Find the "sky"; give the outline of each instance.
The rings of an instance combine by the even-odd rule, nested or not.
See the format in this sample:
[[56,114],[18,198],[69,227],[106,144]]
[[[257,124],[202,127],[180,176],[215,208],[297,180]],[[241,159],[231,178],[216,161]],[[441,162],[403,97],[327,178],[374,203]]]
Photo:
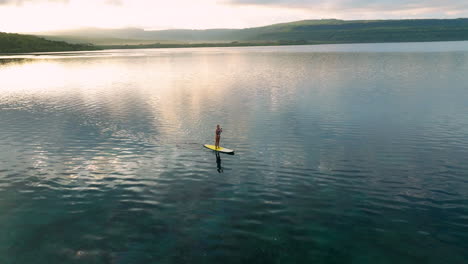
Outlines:
[[177,28],[192,29],[221,28],[244,28],[308,19],[324,19],[331,18],[352,20],[353,19],[393,19],[416,18],[451,18],[468,17],[468,0],[309,0],[0,0],[0,31],[7,32],[36,32],[79,28],[86,27],[113,28],[136,27],[146,29],[173,29]]

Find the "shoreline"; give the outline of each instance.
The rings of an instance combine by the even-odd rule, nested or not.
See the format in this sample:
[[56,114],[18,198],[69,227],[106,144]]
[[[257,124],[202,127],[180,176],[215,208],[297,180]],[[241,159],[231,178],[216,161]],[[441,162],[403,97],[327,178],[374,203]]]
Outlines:
[[306,42],[308,43],[300,42],[287,42],[283,43],[273,42],[260,42],[256,43],[248,42],[212,43],[202,43],[180,44],[163,44],[155,43],[157,44],[129,45],[97,45],[90,49],[74,50],[44,51],[17,52],[5,53],[0,51],[0,56],[11,56],[23,54],[35,55],[48,54],[52,54],[56,53],[60,54],[64,53],[85,52],[95,52],[111,50],[128,49],[171,49],[194,48],[213,48],[236,47],[270,47],[293,46],[309,46],[332,45],[361,44],[387,44],[410,43],[425,43],[448,42],[461,42],[468,41],[468,39],[464,40],[451,40],[417,41],[374,42]]

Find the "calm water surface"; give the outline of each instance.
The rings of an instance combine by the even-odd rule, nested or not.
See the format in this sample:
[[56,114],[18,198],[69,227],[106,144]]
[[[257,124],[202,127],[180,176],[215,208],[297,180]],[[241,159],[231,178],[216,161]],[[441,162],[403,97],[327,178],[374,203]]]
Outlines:
[[[468,263],[468,42],[444,43],[332,45],[320,46],[133,50],[0,56],[0,263],[393,263]],[[214,126],[219,123],[223,128],[222,145],[236,150],[236,155],[217,155],[201,146],[214,141]]]

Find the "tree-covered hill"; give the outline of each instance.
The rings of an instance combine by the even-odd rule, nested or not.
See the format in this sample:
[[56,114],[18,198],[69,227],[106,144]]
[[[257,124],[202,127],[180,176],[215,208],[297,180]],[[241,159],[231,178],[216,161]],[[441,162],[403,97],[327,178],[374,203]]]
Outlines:
[[61,41],[53,41],[38,37],[29,35],[25,35],[12,33],[6,33],[0,32],[0,53],[40,52],[68,51],[89,50],[94,50],[97,48],[93,46],[85,44],[71,44]]
[[[53,36],[57,39],[66,40],[71,37],[88,37],[93,44],[92,38],[117,38],[131,40],[145,40],[138,44],[147,44],[149,40],[159,43],[216,43],[237,41],[245,43],[262,42],[291,42],[299,41],[312,44],[317,43],[354,43],[377,42],[403,42],[436,41],[468,40],[468,18],[458,19],[418,19],[396,20],[338,20],[334,19],[314,20],[308,20],[270,25],[269,26],[241,29],[223,29],[189,30],[184,29],[172,30],[161,30],[149,31],[137,28],[115,29],[100,29],[92,28],[58,32],[50,32],[44,35]],[[126,44],[137,44],[130,42]]]
[[[326,43],[359,43],[445,41],[455,41],[468,40],[468,18],[458,19],[424,19],[402,20],[353,20],[349,21],[332,19],[320,20],[308,20],[277,24],[261,27],[240,29],[174,30],[158,30],[150,31],[136,28],[108,29],[89,28],[56,32],[44,32],[39,36],[23,35],[7,33],[0,33],[0,53],[59,51],[68,51],[119,48],[144,48],[222,46],[277,45],[317,44]],[[81,42],[90,44],[71,44],[67,42],[77,43]]]
[[241,38],[248,40],[261,40],[265,41],[278,40],[303,40],[311,42],[357,43],[366,42],[406,42],[429,41],[437,41],[468,40],[468,19],[416,19],[414,20],[356,20],[352,21],[336,20],[309,20],[279,24],[263,27],[247,29],[243,30]]

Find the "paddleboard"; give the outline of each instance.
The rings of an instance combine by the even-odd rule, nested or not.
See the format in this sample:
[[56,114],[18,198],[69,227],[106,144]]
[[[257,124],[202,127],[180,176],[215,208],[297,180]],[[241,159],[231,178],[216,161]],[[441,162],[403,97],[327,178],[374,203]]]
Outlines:
[[221,147],[216,148],[214,145],[211,145],[205,144],[204,147],[212,150],[224,153],[233,154],[234,152],[234,150],[229,149]]

